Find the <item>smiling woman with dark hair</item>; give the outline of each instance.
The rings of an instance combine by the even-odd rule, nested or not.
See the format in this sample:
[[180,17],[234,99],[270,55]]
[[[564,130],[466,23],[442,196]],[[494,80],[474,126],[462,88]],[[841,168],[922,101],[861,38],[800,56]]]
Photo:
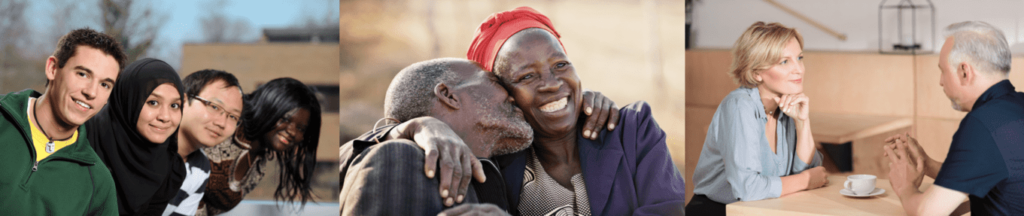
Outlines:
[[241,124],[236,131],[234,138],[216,146],[203,150],[208,153],[213,167],[208,187],[203,200],[205,207],[201,206],[200,213],[218,214],[225,212],[235,207],[247,193],[251,191],[262,178],[268,161],[276,160],[280,168],[280,180],[274,195],[276,200],[290,202],[300,201],[303,205],[312,199],[311,183],[321,126],[321,108],[315,90],[292,78],[277,78],[259,87],[253,92],[245,96],[246,105],[241,118]]

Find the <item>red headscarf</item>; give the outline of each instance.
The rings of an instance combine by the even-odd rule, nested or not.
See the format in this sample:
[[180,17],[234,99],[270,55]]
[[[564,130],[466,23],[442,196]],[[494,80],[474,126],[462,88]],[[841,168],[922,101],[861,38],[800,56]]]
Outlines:
[[554,35],[561,45],[560,36],[554,29],[550,20],[544,15],[529,7],[523,6],[512,10],[500,12],[491,15],[478,27],[473,41],[467,53],[467,58],[479,63],[488,71],[493,71],[493,65],[498,52],[505,41],[519,31],[530,28],[539,28],[549,32]]

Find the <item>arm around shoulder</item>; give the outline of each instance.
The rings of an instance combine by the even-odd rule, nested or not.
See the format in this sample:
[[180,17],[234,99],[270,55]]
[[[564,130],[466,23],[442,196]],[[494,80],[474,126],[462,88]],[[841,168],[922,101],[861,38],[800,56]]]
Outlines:
[[359,155],[355,156],[344,181],[349,183],[342,187],[340,197],[341,215],[435,215],[445,208],[438,190],[439,182],[422,175],[424,153],[416,144],[404,139],[396,139],[378,144]]

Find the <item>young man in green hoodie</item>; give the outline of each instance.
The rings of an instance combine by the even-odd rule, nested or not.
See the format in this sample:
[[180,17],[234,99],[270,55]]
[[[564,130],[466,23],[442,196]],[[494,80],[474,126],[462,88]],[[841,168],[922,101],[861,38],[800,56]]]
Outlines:
[[120,71],[125,65],[125,54],[119,42],[110,36],[87,28],[72,31],[61,38],[53,55],[47,59],[45,71],[47,82],[45,91],[41,93],[28,89],[0,96],[0,195],[0,214],[19,215],[117,215],[118,211],[114,182],[109,171],[90,146],[83,124],[97,113],[106,103]]

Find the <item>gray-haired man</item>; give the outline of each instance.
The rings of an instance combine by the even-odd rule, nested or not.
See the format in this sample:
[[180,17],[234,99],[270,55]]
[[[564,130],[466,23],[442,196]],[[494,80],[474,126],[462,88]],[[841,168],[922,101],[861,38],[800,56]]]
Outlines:
[[[946,29],[950,32],[940,54],[939,67],[941,71],[940,84],[951,101],[954,109],[968,113],[962,120],[956,133],[945,161],[939,163],[928,156],[913,137],[900,135],[889,138],[884,150],[891,161],[889,177],[893,188],[900,198],[906,212],[911,215],[949,215],[966,198],[970,198],[972,215],[1024,215],[1024,93],[1016,92],[1007,78],[1010,70],[1011,58],[1008,43],[1000,30],[984,22],[969,21],[951,25]],[[935,178],[934,185],[922,193],[918,188],[924,175]]]

